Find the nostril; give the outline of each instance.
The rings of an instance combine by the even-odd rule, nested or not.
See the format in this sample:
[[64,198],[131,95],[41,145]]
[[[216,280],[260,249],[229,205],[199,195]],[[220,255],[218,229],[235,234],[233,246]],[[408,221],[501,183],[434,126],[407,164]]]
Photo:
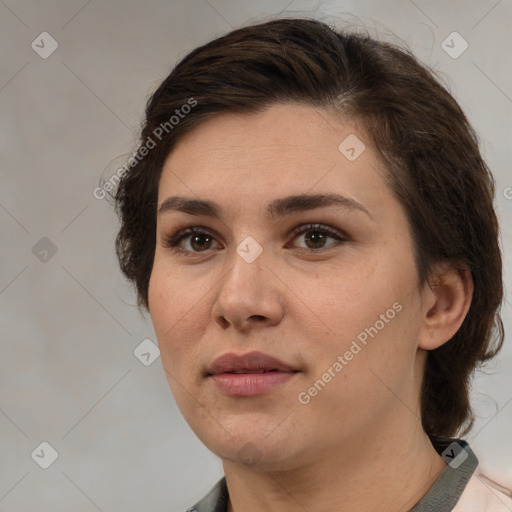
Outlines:
[[222,327],[225,328],[229,327],[229,321],[225,318],[226,317],[220,316],[218,320]]

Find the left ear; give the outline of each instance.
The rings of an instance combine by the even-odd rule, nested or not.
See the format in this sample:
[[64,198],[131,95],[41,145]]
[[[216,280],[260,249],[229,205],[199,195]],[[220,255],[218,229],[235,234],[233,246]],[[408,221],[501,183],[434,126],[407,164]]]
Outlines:
[[473,280],[469,269],[460,270],[451,262],[444,263],[436,265],[431,277],[426,284],[422,292],[422,326],[419,338],[419,347],[425,350],[432,350],[439,347],[454,336],[462,324],[470,307],[473,294]]

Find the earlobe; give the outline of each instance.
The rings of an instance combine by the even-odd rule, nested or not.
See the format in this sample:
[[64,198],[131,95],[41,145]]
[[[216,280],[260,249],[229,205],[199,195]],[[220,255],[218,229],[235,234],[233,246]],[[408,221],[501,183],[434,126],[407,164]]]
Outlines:
[[469,269],[460,270],[452,264],[443,264],[438,270],[430,284],[425,286],[423,298],[422,319],[422,327],[418,346],[425,350],[432,350],[444,344],[454,336],[462,324],[469,310],[473,293],[473,281]]

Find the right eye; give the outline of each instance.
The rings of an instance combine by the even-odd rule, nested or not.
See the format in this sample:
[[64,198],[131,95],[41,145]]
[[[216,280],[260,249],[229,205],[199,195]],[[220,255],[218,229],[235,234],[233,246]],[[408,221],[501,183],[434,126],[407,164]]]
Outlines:
[[[168,248],[174,251],[187,254],[201,253],[211,248],[211,243],[215,239],[210,232],[201,227],[197,226],[198,227],[191,227],[180,230],[169,237],[166,237],[163,242],[163,247]],[[185,248],[182,245],[185,240],[191,249]]]

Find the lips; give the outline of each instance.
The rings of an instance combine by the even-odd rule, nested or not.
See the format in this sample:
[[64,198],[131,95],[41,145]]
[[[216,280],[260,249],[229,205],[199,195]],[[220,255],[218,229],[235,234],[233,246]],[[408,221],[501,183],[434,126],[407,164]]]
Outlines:
[[301,371],[269,355],[254,351],[245,354],[227,353],[216,359],[208,369],[206,376],[214,382],[218,391],[230,397],[253,397],[266,394],[282,388],[285,384],[294,380]]
[[227,353],[217,358],[207,370],[207,375],[228,374],[259,374],[271,372],[282,372],[293,373],[299,370],[290,366],[279,360],[267,354],[255,351],[240,355],[233,353]]

